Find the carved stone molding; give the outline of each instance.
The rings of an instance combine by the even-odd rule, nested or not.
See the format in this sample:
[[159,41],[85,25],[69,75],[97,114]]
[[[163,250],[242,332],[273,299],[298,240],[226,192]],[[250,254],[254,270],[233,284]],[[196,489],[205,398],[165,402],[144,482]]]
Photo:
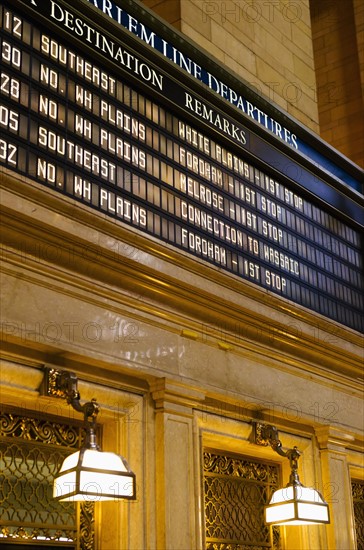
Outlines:
[[315,431],[318,443],[321,450],[327,449],[339,452],[343,452],[348,446],[352,446],[355,442],[355,436],[339,428],[328,426],[323,427],[315,428]]
[[194,407],[195,408],[205,400],[206,393],[200,390],[188,385],[169,380],[165,378],[161,378],[151,385],[151,391],[152,396],[155,402],[155,406],[158,411],[169,412],[185,416],[192,416]]

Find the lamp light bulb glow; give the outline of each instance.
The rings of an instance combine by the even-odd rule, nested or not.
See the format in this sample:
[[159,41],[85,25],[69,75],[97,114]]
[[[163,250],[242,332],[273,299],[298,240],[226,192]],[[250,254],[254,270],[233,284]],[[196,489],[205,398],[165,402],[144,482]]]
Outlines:
[[125,460],[121,457],[113,453],[90,449],[82,449],[65,458],[59,473],[54,480],[53,496],[58,500],[66,501],[93,500],[97,501],[104,500],[115,500],[120,498],[135,499],[135,476],[130,470]]

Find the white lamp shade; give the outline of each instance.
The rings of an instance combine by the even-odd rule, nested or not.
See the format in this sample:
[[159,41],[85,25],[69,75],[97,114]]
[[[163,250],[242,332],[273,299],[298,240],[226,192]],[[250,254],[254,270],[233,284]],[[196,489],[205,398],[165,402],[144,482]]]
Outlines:
[[275,491],[268,506],[265,509],[266,524],[285,525],[296,525],[330,523],[328,505],[323,499],[319,492],[312,488],[308,488],[301,485],[292,485]]
[[66,458],[63,463],[59,473],[54,480],[53,496],[56,500],[65,501],[94,501],[124,499],[135,499],[135,475],[129,468],[127,463],[124,458],[109,452],[103,452],[92,449],[81,449],[81,451],[76,452]]

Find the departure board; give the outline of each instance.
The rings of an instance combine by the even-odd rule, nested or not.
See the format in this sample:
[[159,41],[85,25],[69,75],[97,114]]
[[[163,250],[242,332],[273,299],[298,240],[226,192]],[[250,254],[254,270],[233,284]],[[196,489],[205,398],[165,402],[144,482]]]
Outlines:
[[[153,65],[120,45],[122,37],[118,37],[118,50],[113,49],[114,67],[92,57],[80,38],[79,44],[70,43],[67,36],[43,27],[29,13],[5,4],[1,9],[0,161],[2,165],[62,194],[191,254],[222,269],[363,333],[363,238],[356,225],[342,219],[318,200],[311,199],[296,186],[290,185],[253,161],[248,153],[251,134],[242,123],[200,99],[195,92],[180,84],[181,101],[186,117],[163,98],[163,87],[167,77]],[[75,33],[98,42],[101,50],[102,35],[85,29],[64,6],[51,1],[49,5],[55,19],[62,19]],[[155,90],[156,94],[147,94],[146,85]],[[240,146],[239,153],[229,142]],[[111,43],[103,42],[106,52]]]

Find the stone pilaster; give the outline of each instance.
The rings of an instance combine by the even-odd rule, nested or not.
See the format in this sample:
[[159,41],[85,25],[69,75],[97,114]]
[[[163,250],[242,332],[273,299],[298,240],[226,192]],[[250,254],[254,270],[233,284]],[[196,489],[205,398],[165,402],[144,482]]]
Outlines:
[[320,449],[322,474],[325,499],[329,502],[331,522],[327,527],[328,547],[332,550],[351,550],[356,548],[353,520],[353,511],[351,491],[351,483],[348,465],[346,448],[350,443],[354,441],[354,437],[342,430],[328,426],[316,429],[316,434]]
[[185,550],[189,548],[196,548],[196,522],[198,506],[196,484],[199,478],[194,459],[193,436],[193,410],[204,398],[204,393],[186,385],[161,379],[151,388],[156,410],[156,484],[157,506],[157,549]]

